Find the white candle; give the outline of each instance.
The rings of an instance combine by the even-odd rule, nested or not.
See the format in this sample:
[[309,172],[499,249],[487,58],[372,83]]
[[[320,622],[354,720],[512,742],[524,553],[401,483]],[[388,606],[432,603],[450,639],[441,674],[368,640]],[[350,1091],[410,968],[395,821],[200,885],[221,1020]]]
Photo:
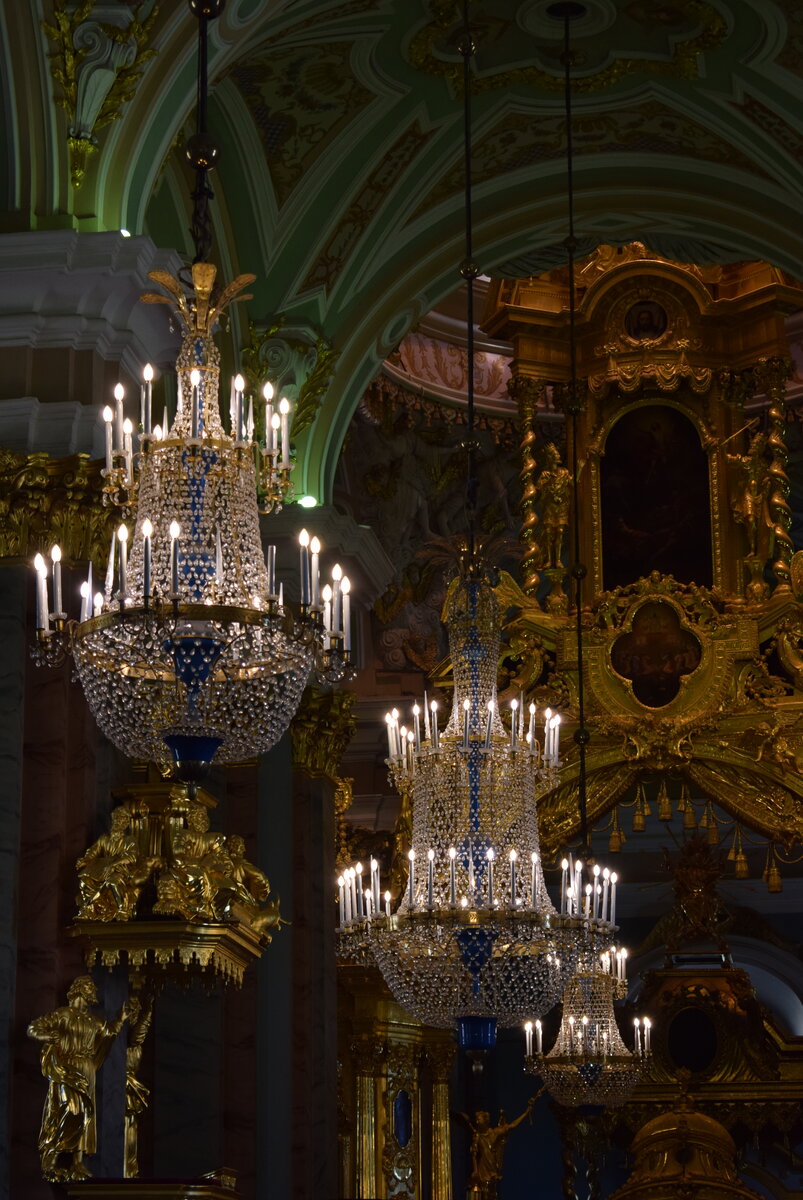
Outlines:
[[516,867],[517,853],[515,849],[511,849],[509,853],[510,869],[510,885],[511,889],[510,902],[510,907],[515,908],[517,903],[516,898]]
[[618,877],[616,872],[612,872],[610,876],[611,886],[610,911],[610,921],[611,925],[615,925],[616,921],[616,888]]
[[415,851],[412,847],[408,853],[409,865],[409,907],[414,909],[415,901]]
[[331,632],[332,622],[332,613],[331,608],[332,594],[332,590],[329,584],[325,584],[322,590],[323,606],[323,627],[327,632]]
[[430,707],[431,711],[432,743],[432,747],[435,752],[439,749],[438,729],[437,718],[437,702],[433,700]]
[[343,636],[343,647],[344,653],[350,653],[351,649],[351,629],[350,606],[350,581],[348,577],[344,575],[341,584],[342,610]]
[[243,394],[245,383],[243,376],[239,373],[235,376],[234,383],[234,422],[232,432],[235,442],[241,442],[244,440],[243,431]]
[[271,382],[267,381],[263,386],[263,396],[266,404],[265,417],[265,446],[266,450],[272,450],[272,424],[273,410],[272,401],[274,394],[274,389]]
[[391,714],[387,713],[385,718],[387,727],[388,745],[388,758],[392,760],[394,751],[393,734],[393,724]]
[[127,593],[127,547],[128,531],[126,525],[122,524],[118,528],[119,558],[119,572],[118,589],[121,609],[124,605]]
[[385,914],[389,920],[391,916],[390,906],[391,898],[391,894],[389,890],[384,893],[385,909]]
[[338,877],[339,899],[339,908],[340,928],[343,929],[345,922],[345,881],[342,875]]
[[552,719],[552,728],[553,732],[552,741],[552,765],[557,767],[559,763],[559,743],[561,719],[560,714],[555,714]]
[[456,907],[456,848],[450,847],[448,853],[450,864],[450,907]]
[[424,718],[424,734],[425,740],[430,740],[430,716],[426,690],[425,689],[423,706]]
[[463,749],[467,751],[469,747],[469,715],[470,703],[468,699],[464,699],[463,704]]
[[374,908],[377,915],[380,911],[380,893],[379,862],[374,858],[372,858],[370,863],[371,871],[371,885]]
[[488,868],[487,876],[488,880],[488,905],[491,910],[494,906],[494,851],[492,847],[489,847],[486,853]]
[[274,412],[271,418],[271,448],[275,454],[277,453],[280,424],[280,418],[279,414]]
[[351,923],[353,915],[352,902],[352,879],[353,873],[352,869],[348,869],[345,878],[345,915],[347,924]]
[[641,1032],[640,1027],[640,1021],[638,1017],[634,1018],[635,1040],[635,1052],[637,1056],[640,1056],[642,1051]]
[[253,403],[253,396],[250,394],[248,405],[247,434],[247,440],[253,442],[255,425]]
[[364,907],[364,900],[362,884],[362,866],[361,862],[357,862],[355,866],[356,877],[355,882],[357,906],[357,916],[359,920],[365,917]]
[[97,616],[101,615],[103,606],[103,595],[100,591],[94,594],[94,603],[93,616],[97,617]]
[[223,584],[223,561],[222,540],[220,526],[218,525],[215,532],[215,582],[218,588],[221,588]]
[[123,425],[124,435],[123,451],[125,468],[126,484],[129,488],[133,485],[133,426],[131,420],[126,418]]
[[595,864],[593,870],[593,904],[592,915],[595,920],[599,915],[599,901],[600,889],[599,884],[600,868],[598,864]]
[[276,549],[275,545],[268,545],[266,548],[266,566],[268,586],[268,592],[271,597],[276,597]]
[[547,766],[549,764],[549,737],[550,725],[552,714],[552,709],[546,708],[544,715],[544,751],[543,756]]
[[540,1020],[536,1020],[535,1024],[536,1034],[536,1050],[539,1057],[543,1052],[543,1043],[542,1039],[543,1035],[542,1030],[542,1024]]
[[561,890],[560,894],[561,898],[561,905],[560,909],[561,915],[565,915],[566,909],[567,876],[568,868],[568,861],[564,858],[561,862],[562,873],[561,880]]
[[398,721],[399,715],[398,711],[395,707],[391,711],[393,738],[394,736],[394,747],[393,751],[394,757],[400,757],[401,753],[401,747]]
[[511,749],[515,749],[517,745],[518,725],[518,701],[514,698],[511,702]]
[[281,468],[286,469],[290,467],[290,448],[289,425],[290,402],[285,398],[281,398],[279,406],[279,410],[281,426]]
[[310,537],[307,529],[302,529],[298,535],[299,549],[300,591],[300,602],[303,607],[307,607],[310,601],[309,580],[309,572],[310,568],[309,555]]
[[620,982],[625,983],[626,981],[626,962],[628,955],[627,949],[623,947],[620,952]]
[[421,745],[420,728],[420,708],[416,702],[413,707],[414,727],[414,735],[416,752],[420,752]]
[[531,907],[534,911],[537,907],[537,869],[538,857],[536,852],[531,852]]
[[406,736],[406,762],[407,768],[410,772],[414,771],[415,764],[414,753],[414,735],[412,731],[407,731]]
[[584,915],[587,920],[590,919],[591,913],[591,903],[592,885],[588,883],[585,888],[585,896]]
[[311,592],[311,606],[316,609],[320,607],[320,573],[319,564],[321,545],[318,537],[312,537],[310,543],[310,570]]
[[50,555],[53,566],[53,581],[54,613],[57,617],[63,615],[62,573],[61,562],[61,551],[58,545],[55,543],[51,549]]
[[200,402],[200,373],[197,369],[193,369],[190,374],[191,390],[191,438],[196,439],[200,438],[201,421]]
[[148,607],[150,598],[151,588],[151,561],[153,527],[149,519],[145,518],[142,523],[141,531],[143,538],[143,604]]
[[91,590],[88,581],[83,581],[80,587],[81,602],[80,617],[80,623],[86,621],[89,617],[91,601]]
[[570,1015],[568,1022],[569,1028],[568,1035],[569,1043],[568,1050],[570,1055],[574,1055],[576,1052],[575,1029],[575,1019],[573,1015]]
[[180,547],[180,524],[175,520],[170,523],[169,531],[171,540],[170,551],[171,581],[171,594],[172,598],[177,600],[179,596],[179,569]]
[[532,1057],[533,1039],[533,1027],[532,1022],[529,1021],[525,1023],[525,1052],[527,1057]]
[[143,370],[144,385],[143,392],[143,402],[142,423],[143,433],[147,435],[151,434],[152,414],[152,382],[154,373],[151,364],[147,363]]
[[582,869],[583,865],[581,860],[575,861],[575,873],[573,889],[573,906],[574,914],[579,916],[582,893]]
[[435,853],[434,849],[430,848],[427,855],[428,861],[427,901],[430,909],[434,906],[434,861]]
[[644,1051],[645,1055],[649,1055],[651,1050],[651,1020],[647,1017],[643,1018],[644,1038]]
[[121,453],[123,449],[124,425],[124,416],[123,409],[124,389],[122,385],[118,382],[114,389],[115,408],[116,418],[116,450]]
[[342,602],[341,583],[343,575],[342,570],[339,564],[335,564],[332,569],[332,633],[339,634],[342,629]]
[[603,871],[603,883],[601,919],[605,921],[609,919],[607,911],[609,886],[610,882],[610,870],[606,867]]
[[535,752],[535,723],[536,705],[532,702],[529,707],[528,740],[531,754]]
[[488,709],[485,732],[484,747],[484,751],[490,751],[492,744],[492,732],[494,709],[494,701],[492,699],[488,701]]
[[36,573],[36,630],[43,630],[49,628],[48,602],[47,597],[47,570],[44,559],[40,552],[34,558],[34,565]]
[[113,464],[113,437],[112,424],[114,416],[111,408],[108,405],[104,407],[102,414],[104,423],[105,437],[105,449],[106,469],[107,473],[111,472]]

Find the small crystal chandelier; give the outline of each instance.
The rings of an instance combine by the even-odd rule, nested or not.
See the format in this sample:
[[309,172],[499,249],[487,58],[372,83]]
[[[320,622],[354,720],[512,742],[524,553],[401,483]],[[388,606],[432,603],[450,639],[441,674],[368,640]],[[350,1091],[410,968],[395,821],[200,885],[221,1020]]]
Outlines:
[[611,947],[582,964],[569,981],[564,992],[562,1020],[555,1043],[546,1055],[543,1051],[543,1034],[540,1020],[525,1023],[526,1052],[525,1070],[540,1077],[550,1094],[558,1103],[568,1107],[587,1105],[618,1107],[625,1103],[641,1077],[645,1062],[651,1053],[651,1023],[649,1017],[634,1019],[635,1052],[631,1052],[622,1040],[614,1012],[614,1000],[624,998],[627,989],[624,951]]
[[123,521],[113,536],[105,580],[95,591],[91,570],[83,587],[80,620],[69,620],[63,600],[60,550],[52,547],[52,593],[43,557],[37,555],[37,660],[52,665],[71,653],[89,704],[101,729],[127,756],[172,764],[179,778],[196,782],[212,763],[242,760],[268,750],[287,728],[311,674],[331,684],[344,677],[350,665],[350,585],[337,566],[331,583],[320,589],[319,540],[300,534],[300,603],[294,612],[277,586],[275,546],[262,550],[258,510],[277,509],[290,493],[290,407],[285,400],[274,413],[272,388],[265,389],[265,438],[257,443],[252,400],[246,410],[242,377],[232,387],[230,433],[224,429],[219,410],[219,354],[212,338],[219,316],[255,277],[243,274],[224,287],[216,286],[216,268],[206,261],[211,245],[206,174],[216,158],[205,129],[207,22],[215,6],[191,5],[199,18],[199,128],[188,149],[197,177],[193,226],[197,255],[188,280],[158,270],[149,276],[168,294],[147,294],[143,300],[170,304],[184,332],[177,363],[178,405],[172,425],[152,426],[151,369],[144,370],[138,455],[134,451],[132,422],[124,417],[122,388],[115,389],[115,410],[105,410],[106,456],[104,502],[120,508]]

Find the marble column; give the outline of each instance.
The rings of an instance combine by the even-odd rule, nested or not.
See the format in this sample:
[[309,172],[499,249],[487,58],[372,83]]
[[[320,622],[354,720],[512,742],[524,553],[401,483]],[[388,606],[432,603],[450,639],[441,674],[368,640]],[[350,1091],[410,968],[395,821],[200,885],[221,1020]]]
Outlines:
[[432,1200],[452,1200],[451,1106],[449,1092],[450,1080],[456,1052],[456,1047],[448,1034],[442,1034],[442,1040],[427,1043],[427,1055],[431,1066],[432,1088],[432,1152],[431,1156],[432,1186]]
[[9,1149],[11,1138],[11,1087],[12,1065],[11,1034],[14,1020],[17,944],[16,932],[23,761],[23,711],[25,668],[27,653],[25,625],[27,571],[21,566],[0,569],[0,643],[4,647],[0,667],[0,1019],[3,1033],[0,1043],[0,1199],[9,1200]]

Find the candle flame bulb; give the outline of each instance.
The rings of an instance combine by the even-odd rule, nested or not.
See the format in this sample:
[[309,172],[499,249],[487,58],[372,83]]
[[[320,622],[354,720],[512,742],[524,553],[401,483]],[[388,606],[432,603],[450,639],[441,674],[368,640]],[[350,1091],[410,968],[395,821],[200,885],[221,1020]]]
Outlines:
[[169,532],[171,539],[175,540],[180,537],[181,529],[179,522],[175,520],[170,523]]
[[321,544],[319,540],[316,536],[313,536],[310,541],[310,547],[311,553],[315,554],[319,554],[321,549]]
[[270,381],[266,381],[263,387],[263,395],[266,402],[270,402],[272,400],[275,393],[274,387]]
[[200,373],[197,369],[193,369],[190,373],[190,380],[191,386],[195,388],[199,386],[201,377]]
[[335,564],[332,569],[332,576],[333,580],[337,581],[341,581],[343,577],[342,567],[338,564]]
[[456,856],[456,851],[455,847],[450,847],[448,853],[450,860],[454,860]]
[[428,861],[433,862],[435,857],[435,853],[434,849],[430,848],[427,853]]
[[105,423],[111,423],[113,419],[113,413],[111,408],[108,405],[103,407],[102,416]]
[[62,557],[60,547],[56,544],[54,544],[51,550],[50,554],[51,560],[55,563],[60,562]]
[[115,400],[121,401],[124,399],[125,391],[122,384],[118,382],[115,387],[113,393]]
[[123,426],[124,434],[130,436],[133,432],[133,426],[132,422],[129,418],[125,418]]
[[534,702],[531,702],[529,706],[529,712],[531,715],[535,715],[536,711],[536,706]]
[[338,886],[343,887],[345,884],[345,880],[342,874],[338,878],[337,883],[338,881]]
[[495,856],[493,848],[489,847],[486,853],[486,857],[489,862],[494,861]]
[[412,862],[414,861],[416,856],[415,851],[412,847],[408,853],[408,859]]
[[568,868],[568,861],[565,857],[561,862],[561,866],[563,871],[566,871]]
[[391,899],[391,895],[390,891],[385,891],[384,896],[384,900],[388,903],[389,903]]
[[279,410],[281,414],[285,415],[289,414],[290,410],[290,402],[285,398],[281,398],[279,406]]
[[344,575],[341,582],[341,590],[344,595],[348,595],[350,592],[350,581],[348,577]]
[[245,387],[245,382],[244,377],[239,372],[235,377],[234,382],[234,386],[236,391],[242,392]]
[[148,362],[143,369],[143,379],[147,382],[151,382],[154,377],[154,371],[152,365]]
[[80,584],[80,594],[83,599],[87,599],[89,595],[89,584],[86,580]]
[[142,523],[142,535],[147,538],[151,537],[153,533],[153,528],[152,524],[148,518],[145,518]]
[[310,535],[306,529],[302,529],[298,535],[298,539],[300,546],[304,547],[308,547],[310,544]]
[[126,542],[128,538],[128,532],[127,527],[123,524],[121,524],[118,529],[118,540],[121,542]]
[[517,853],[515,849],[511,849],[509,853],[509,858],[511,862],[515,862],[517,858]]

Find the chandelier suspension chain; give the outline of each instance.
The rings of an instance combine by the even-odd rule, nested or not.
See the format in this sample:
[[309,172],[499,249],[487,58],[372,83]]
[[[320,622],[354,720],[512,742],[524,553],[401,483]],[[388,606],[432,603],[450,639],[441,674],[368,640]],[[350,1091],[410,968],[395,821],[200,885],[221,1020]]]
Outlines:
[[209,171],[213,168],[218,154],[218,148],[209,136],[207,123],[208,113],[208,20],[218,17],[223,8],[221,0],[206,3],[190,0],[190,7],[198,19],[198,54],[196,120],[196,134],[188,141],[187,156],[195,171],[195,186],[192,192],[193,208],[191,230],[195,251],[194,263],[208,261],[212,246],[212,232],[209,202],[214,196],[208,180]]
[[576,626],[578,693],[578,727],[574,735],[579,755],[578,800],[582,853],[586,855],[590,852],[587,819],[587,776],[586,753],[589,736],[585,723],[583,634],[582,625],[582,582],[586,574],[586,566],[581,562],[578,462],[578,396],[576,338],[575,257],[577,246],[575,234],[571,68],[572,62],[570,26],[574,14],[572,5],[564,5],[564,47],[563,51],[567,168],[568,235],[564,242],[567,253],[569,300],[569,345],[570,363],[569,408],[571,423],[572,524],[573,540],[573,559],[571,574],[574,581]]

